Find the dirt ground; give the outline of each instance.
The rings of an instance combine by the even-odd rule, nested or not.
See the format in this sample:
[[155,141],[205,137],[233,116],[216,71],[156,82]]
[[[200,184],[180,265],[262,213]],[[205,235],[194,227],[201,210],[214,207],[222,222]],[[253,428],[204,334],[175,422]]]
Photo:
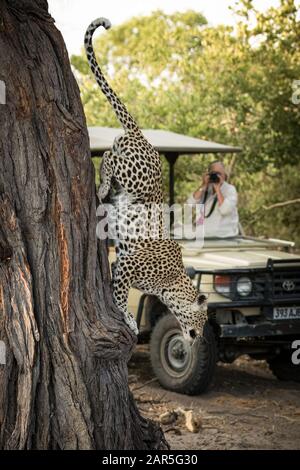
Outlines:
[[[162,388],[156,380],[151,368],[150,359],[147,345],[139,345],[129,364],[129,382],[140,410],[143,415],[160,422],[172,450],[217,449],[300,449],[300,385],[292,382],[281,382],[274,378],[264,361],[254,361],[247,357],[240,358],[232,365],[222,364],[218,365],[215,382],[209,391],[199,396],[187,396],[168,391]],[[190,430],[185,426],[189,423]],[[191,428],[191,420],[194,424]]]

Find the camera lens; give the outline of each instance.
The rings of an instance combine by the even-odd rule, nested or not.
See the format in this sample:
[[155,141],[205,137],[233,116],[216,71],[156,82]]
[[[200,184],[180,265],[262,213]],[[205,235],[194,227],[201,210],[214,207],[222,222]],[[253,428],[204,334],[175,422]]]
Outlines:
[[212,183],[218,183],[220,180],[218,173],[214,172],[212,172],[211,174],[210,172],[209,181]]

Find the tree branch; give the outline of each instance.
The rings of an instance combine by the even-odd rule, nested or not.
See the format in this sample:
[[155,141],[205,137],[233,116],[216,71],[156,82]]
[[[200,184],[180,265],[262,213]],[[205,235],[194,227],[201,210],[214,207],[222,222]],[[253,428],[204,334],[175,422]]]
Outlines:
[[298,203],[300,203],[300,198],[298,198],[296,199],[284,201],[270,205],[270,206],[263,205],[255,210],[253,211],[251,215],[255,215],[262,210],[268,211],[273,209],[276,208],[284,207],[290,205]]
[[287,206],[288,205],[297,204],[295,203],[300,203],[300,198],[296,198],[298,199],[289,200],[273,204],[269,206],[262,206],[262,209],[266,210],[270,210],[274,208],[283,207]]

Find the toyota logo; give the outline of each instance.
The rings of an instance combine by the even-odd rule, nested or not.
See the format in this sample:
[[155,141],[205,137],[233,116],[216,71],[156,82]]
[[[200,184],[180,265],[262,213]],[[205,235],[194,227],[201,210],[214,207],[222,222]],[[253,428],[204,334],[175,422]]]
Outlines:
[[290,280],[285,280],[282,284],[282,286],[284,290],[289,292],[294,290],[295,289],[295,285],[294,281]]

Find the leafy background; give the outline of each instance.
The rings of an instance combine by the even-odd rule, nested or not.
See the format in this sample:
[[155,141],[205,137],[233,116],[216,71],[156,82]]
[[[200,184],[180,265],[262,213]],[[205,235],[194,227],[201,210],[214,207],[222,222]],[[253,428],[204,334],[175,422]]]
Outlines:
[[[250,0],[238,1],[234,13],[239,19],[235,28],[225,26],[211,27],[201,13],[193,11],[168,15],[158,10],[148,16],[136,17],[98,36],[94,41],[98,60],[110,83],[143,128],[165,129],[204,139],[241,146],[243,150],[234,163],[231,155],[224,158],[225,165],[234,165],[231,180],[238,190],[240,219],[247,234],[295,240],[300,247],[300,105],[292,102],[293,82],[300,79],[300,31],[299,12],[295,0],[282,0],[279,8],[271,8],[263,13],[256,10]],[[88,125],[119,127],[113,111],[95,82],[83,52],[80,56],[72,56],[71,61],[80,87]],[[217,158],[213,155],[181,156],[175,166],[175,193],[177,202],[184,202],[189,194],[199,186],[202,174],[209,162]],[[165,195],[168,191],[167,164],[164,160],[163,165]],[[296,97],[300,103],[300,93],[296,91]],[[97,174],[99,161],[95,159]]]

